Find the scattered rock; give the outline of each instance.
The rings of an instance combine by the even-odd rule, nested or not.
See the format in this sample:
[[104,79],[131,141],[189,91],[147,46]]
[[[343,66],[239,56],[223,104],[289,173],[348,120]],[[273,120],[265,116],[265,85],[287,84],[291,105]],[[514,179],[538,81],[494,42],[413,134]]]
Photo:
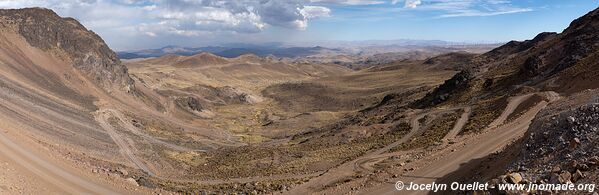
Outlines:
[[584,174],[579,170],[578,170],[573,174],[572,179],[572,181],[575,183],[576,182],[580,179],[584,178]]
[[192,97],[191,96],[187,97],[181,97],[176,99],[175,102],[179,107],[190,111],[192,112],[195,111],[199,112],[203,110],[203,107],[200,102],[196,97]]
[[139,186],[139,185],[135,179],[131,178],[124,179],[127,180],[125,181],[135,186]]
[[574,172],[579,166],[579,165],[578,161],[574,160],[575,161],[570,162],[568,170],[572,172]]
[[511,183],[516,184],[520,183],[523,179],[520,173],[512,173],[508,175],[507,174],[508,181]]
[[503,184],[507,183],[507,176],[505,175],[501,175],[500,177],[499,175],[498,181],[499,179],[499,183],[503,183]]
[[561,170],[562,169],[558,166],[554,166],[551,171],[553,173],[559,173]]
[[570,149],[572,149],[572,150],[577,148],[580,144],[580,140],[577,138],[573,138],[570,142]]
[[561,183],[560,180],[560,176],[556,173],[552,173],[549,181],[552,184],[557,184]]
[[598,165],[599,163],[599,157],[598,156],[594,156],[589,159],[589,160],[595,164]]
[[571,179],[572,177],[571,173],[567,171],[563,171],[559,176],[559,182],[562,183],[571,183]]
[[119,167],[118,171],[121,175],[126,176],[128,176],[128,171],[124,169],[120,168]]
[[579,170],[584,171],[588,171],[589,170],[589,166],[586,164],[580,164],[578,167]]
[[568,116],[567,119],[567,120],[569,123],[573,123],[577,120],[572,116]]

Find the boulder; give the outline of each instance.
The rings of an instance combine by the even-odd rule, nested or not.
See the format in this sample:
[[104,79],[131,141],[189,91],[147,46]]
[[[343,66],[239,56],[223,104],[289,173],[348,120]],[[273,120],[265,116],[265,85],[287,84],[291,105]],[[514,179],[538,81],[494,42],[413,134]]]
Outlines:
[[578,161],[574,160],[570,162],[567,170],[571,172],[574,172],[577,168],[578,170],[579,165]]
[[139,186],[139,185],[135,179],[131,178],[127,178],[126,180],[125,178],[125,181],[135,186]]
[[511,183],[516,184],[520,183],[523,179],[520,173],[512,173],[507,175],[508,181]]
[[572,138],[574,139],[570,140],[570,146],[569,144],[570,149],[576,149],[580,144],[580,140],[577,138]]
[[560,167],[556,165],[556,166],[553,167],[551,171],[553,173],[558,173],[562,170],[561,169]]
[[118,171],[121,175],[126,176],[128,176],[128,171],[122,168],[119,168]]
[[560,182],[560,178],[559,174],[555,173],[552,173],[550,177],[549,183],[554,184],[558,184],[562,182]]
[[594,156],[589,159],[589,160],[596,165],[598,165],[599,163],[599,157],[598,156]]
[[576,120],[577,119],[572,116],[568,116],[567,119],[568,122],[570,123],[574,123]]
[[575,170],[577,171],[573,174],[572,179],[573,182],[576,182],[581,179],[584,178],[584,174],[579,170]]
[[567,171],[563,171],[559,176],[559,182],[562,183],[571,183],[571,179],[572,177],[571,173]]

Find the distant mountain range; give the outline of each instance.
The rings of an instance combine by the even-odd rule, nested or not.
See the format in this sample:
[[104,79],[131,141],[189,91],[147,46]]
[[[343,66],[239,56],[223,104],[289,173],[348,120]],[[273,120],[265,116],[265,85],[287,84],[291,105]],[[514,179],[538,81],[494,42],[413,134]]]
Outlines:
[[331,52],[341,52],[340,49],[332,49],[321,47],[290,47],[268,46],[253,46],[247,45],[240,47],[219,46],[199,47],[193,48],[189,47],[169,46],[157,49],[150,49],[134,51],[117,52],[118,56],[122,59],[131,59],[140,58],[159,57],[168,54],[175,54],[185,56],[189,56],[204,52],[211,53],[223,57],[232,58],[247,54],[252,54],[264,57],[266,56],[287,57],[291,58],[296,57],[303,57],[317,54],[328,51]]
[[369,55],[381,53],[400,52],[405,52],[417,50],[446,49],[462,49],[466,47],[470,48],[474,46],[494,47],[498,44],[473,44],[435,40],[412,40],[403,39],[399,40],[388,40],[352,41],[329,41],[314,43],[300,43],[293,45],[287,45],[280,43],[250,44],[227,44],[219,46],[195,47],[168,46],[156,49],[149,49],[133,51],[128,51],[116,52],[121,59],[131,59],[140,58],[159,57],[168,54],[175,54],[185,56],[189,56],[204,52],[211,53],[223,57],[232,58],[247,54],[252,54],[263,57],[270,56],[274,56],[282,58],[291,58],[313,56],[318,54],[337,55]]

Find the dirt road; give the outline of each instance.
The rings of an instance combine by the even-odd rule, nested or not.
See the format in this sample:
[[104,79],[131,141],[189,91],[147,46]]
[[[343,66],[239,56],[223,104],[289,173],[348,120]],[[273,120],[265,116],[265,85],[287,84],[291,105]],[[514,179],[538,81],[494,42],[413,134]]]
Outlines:
[[[398,156],[407,153],[411,151],[398,151],[400,152],[384,153],[372,157],[366,158],[362,158],[356,162],[356,170],[365,170],[372,171],[374,170],[373,166],[378,163],[392,156]],[[455,138],[462,129],[467,122],[469,117],[471,113],[471,107],[463,108],[464,112],[454,125],[452,129],[443,139],[443,143],[441,147],[445,147],[451,139]],[[420,129],[420,123],[417,121],[429,114],[435,114],[439,112],[445,112],[460,109],[458,108],[453,108],[453,109],[434,111],[422,114],[412,120],[412,127],[417,127],[415,128]]]
[[96,115],[96,119],[100,125],[110,136],[120,149],[121,154],[131,162],[137,167],[151,176],[155,176],[155,174],[149,169],[145,163],[135,156],[134,148],[115,130],[113,126],[108,123],[108,119],[106,114],[99,111]]
[[368,170],[368,167],[363,166],[368,163],[372,164],[373,161],[377,161],[388,156],[386,153],[391,149],[407,141],[418,132],[421,128],[420,120],[428,115],[451,111],[462,108],[453,108],[451,109],[443,109],[435,110],[419,114],[414,117],[410,120],[411,129],[409,133],[405,135],[400,139],[382,148],[370,152],[357,159],[350,161],[328,171],[324,174],[292,189],[288,194],[308,194],[312,192],[316,192],[328,186],[329,185],[355,175],[356,171],[364,170]]
[[[460,165],[473,159],[482,158],[492,153],[500,150],[514,140],[522,136],[526,131],[537,113],[547,106],[548,102],[542,101],[528,111],[519,118],[508,124],[495,128],[491,128],[485,133],[466,140],[462,141],[463,144],[455,144],[426,157],[418,162],[425,164],[419,167],[416,171],[402,175],[397,181],[401,181],[405,184],[412,182],[416,184],[426,184],[431,183],[444,176],[458,169]],[[399,193],[395,188],[394,183],[369,189],[363,194],[394,194]],[[526,100],[525,96],[512,98],[503,114],[509,115],[521,103]],[[401,194],[426,194],[429,192],[423,191],[401,191]],[[496,124],[502,124],[504,121],[497,120]],[[555,100],[556,98],[549,97],[550,100]],[[499,117],[504,120],[508,117]]]
[[451,139],[455,138],[463,128],[468,121],[469,118],[471,114],[471,107],[466,107],[463,109],[464,111],[460,118],[456,122],[454,126],[443,139],[445,143],[446,142]]
[[500,116],[488,125],[487,128],[493,128],[497,127],[501,125],[506,121],[510,114],[512,114],[519,105],[524,101],[532,96],[534,94],[527,94],[520,96],[512,97],[508,99],[508,104]]
[[125,129],[136,135],[141,137],[146,140],[154,143],[168,147],[175,150],[182,151],[203,151],[205,150],[201,150],[197,149],[197,150],[181,146],[167,142],[161,140],[149,135],[142,132],[136,127],[126,120],[126,117],[119,111],[111,109],[106,109],[99,111],[99,112],[103,114],[108,114],[113,116],[117,118],[121,123]]

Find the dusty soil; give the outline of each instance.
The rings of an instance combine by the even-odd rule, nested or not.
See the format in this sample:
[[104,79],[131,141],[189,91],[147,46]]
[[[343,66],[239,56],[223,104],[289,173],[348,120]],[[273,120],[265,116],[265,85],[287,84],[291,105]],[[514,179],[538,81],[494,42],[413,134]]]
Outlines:
[[[581,155],[594,145],[593,127],[597,108],[579,108],[589,99],[596,99],[596,91],[580,91],[596,86],[597,36],[592,34],[599,11],[592,12],[586,18],[590,21],[576,20],[564,34],[544,33],[529,41],[512,42],[483,55],[450,54],[427,60],[401,61],[356,71],[336,64],[304,63],[247,55],[234,58],[224,58],[205,53],[187,57],[170,55],[153,59],[130,61],[124,66],[99,37],[72,19],[60,18],[50,10],[28,9],[23,12],[0,10],[0,162],[0,193],[15,194],[143,194],[160,193],[224,194],[229,193],[262,194],[280,192],[291,194],[395,193],[394,181],[425,183],[465,179],[476,172],[462,170],[495,166],[522,166],[508,163],[519,158],[500,158],[513,154],[524,144],[545,150],[550,149],[538,134],[525,134],[531,123],[546,130],[561,143],[560,151],[566,151],[566,140],[560,141],[560,135],[567,136],[569,148],[585,147],[570,155],[590,159]],[[571,114],[554,121],[569,121],[569,126],[550,127],[545,124],[551,112]],[[556,162],[570,153],[558,153],[542,157],[535,165]],[[493,170],[483,177],[489,178],[503,170]],[[562,99],[552,89],[571,95]],[[585,166],[576,165],[577,170],[567,172],[578,173]]]

